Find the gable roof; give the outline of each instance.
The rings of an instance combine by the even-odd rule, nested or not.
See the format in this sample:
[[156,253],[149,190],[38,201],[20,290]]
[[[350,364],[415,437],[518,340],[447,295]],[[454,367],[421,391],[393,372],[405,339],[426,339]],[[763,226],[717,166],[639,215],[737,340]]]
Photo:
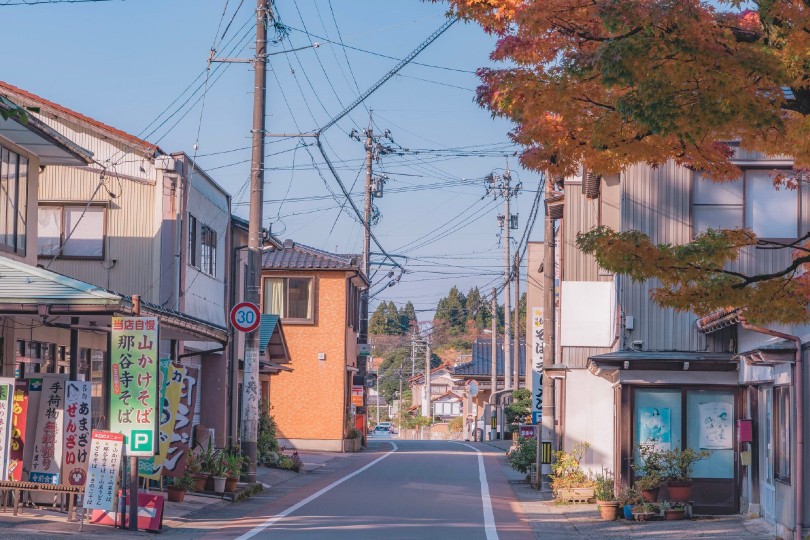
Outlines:
[[23,106],[36,106],[40,108],[40,114],[57,116],[65,116],[74,121],[111,136],[116,139],[132,146],[136,149],[151,157],[158,153],[164,153],[157,145],[144,140],[138,137],[117,129],[92,118],[50,101],[37,95],[14,86],[4,81],[0,81],[0,95],[4,95]]
[[[446,371],[448,375],[452,376],[453,374],[452,366],[449,362],[445,362],[436,367],[431,370],[431,376],[436,373],[440,371]],[[420,384],[419,381],[424,379],[424,373],[418,373],[411,376],[408,380],[413,384]]]
[[[457,365],[453,370],[454,375],[489,377],[491,376],[491,339],[479,338],[473,343],[472,352],[472,360],[466,363]],[[497,377],[504,377],[504,358],[503,341],[499,338],[496,342],[497,351],[496,360]],[[525,377],[526,359],[526,355],[525,340],[521,339],[519,350],[519,373],[520,377]]]
[[360,270],[359,260],[358,256],[334,254],[301,244],[296,243],[288,239],[283,242],[281,248],[271,248],[264,250],[262,267],[266,269],[307,269],[330,270]]

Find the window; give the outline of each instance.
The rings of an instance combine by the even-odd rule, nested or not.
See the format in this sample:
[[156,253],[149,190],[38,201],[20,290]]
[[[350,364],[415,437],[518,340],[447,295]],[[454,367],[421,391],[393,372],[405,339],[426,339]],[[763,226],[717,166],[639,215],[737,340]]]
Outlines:
[[775,447],[774,458],[774,475],[777,480],[788,482],[790,481],[790,400],[789,387],[785,386],[774,387],[773,394],[774,401],[773,414],[774,427],[773,430],[775,439],[774,442]]
[[692,216],[695,235],[710,228],[717,229],[751,228],[760,238],[796,238],[798,233],[798,191],[784,188],[777,190],[773,187],[771,170],[747,170],[742,178],[734,181],[718,183],[695,175]]
[[38,256],[56,256],[70,258],[103,259],[104,255],[105,225],[105,207],[97,204],[68,206],[43,205],[39,207],[38,216]]
[[347,289],[347,309],[348,311],[347,316],[348,326],[356,330],[359,330],[360,318],[361,292],[354,284],[351,279],[349,279]]
[[312,295],[313,278],[264,278],[263,305],[264,313],[280,315],[283,319],[292,320],[309,321],[313,320]]
[[197,220],[193,215],[189,214],[188,249],[188,262],[190,266],[199,267],[199,261],[198,256],[199,252],[198,245]]
[[25,255],[26,243],[27,205],[28,181],[27,177],[28,165],[28,160],[18,154],[0,146],[0,250]]
[[216,276],[217,234],[211,227],[200,223],[193,215],[189,214],[188,249],[188,264],[212,276]]
[[206,225],[202,225],[201,230],[200,261],[200,269],[204,272],[212,276],[216,276],[216,257],[217,235],[215,231]]

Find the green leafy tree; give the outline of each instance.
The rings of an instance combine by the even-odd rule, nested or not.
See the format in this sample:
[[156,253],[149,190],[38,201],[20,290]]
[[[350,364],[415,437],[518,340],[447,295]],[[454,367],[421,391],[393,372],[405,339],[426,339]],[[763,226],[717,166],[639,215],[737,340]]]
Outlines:
[[532,399],[531,392],[527,389],[523,388],[514,391],[512,394],[512,401],[504,409],[506,420],[509,431],[514,432],[518,430],[518,424],[525,423],[527,417],[530,416],[532,408]]

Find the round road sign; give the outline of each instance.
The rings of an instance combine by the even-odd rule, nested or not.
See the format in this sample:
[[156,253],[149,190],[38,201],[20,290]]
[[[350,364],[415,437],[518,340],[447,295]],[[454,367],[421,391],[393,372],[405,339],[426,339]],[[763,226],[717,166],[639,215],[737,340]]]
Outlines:
[[469,380],[467,383],[468,389],[469,387],[469,392],[471,397],[475,397],[478,394],[479,390],[479,386],[477,382],[473,380]]
[[258,306],[249,302],[241,302],[233,307],[230,314],[230,319],[231,323],[235,329],[241,332],[251,332],[260,326],[260,314]]

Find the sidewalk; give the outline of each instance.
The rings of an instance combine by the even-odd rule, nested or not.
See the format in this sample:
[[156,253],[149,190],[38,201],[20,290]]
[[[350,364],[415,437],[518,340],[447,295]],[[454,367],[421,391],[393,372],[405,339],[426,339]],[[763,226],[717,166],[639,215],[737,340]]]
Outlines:
[[[66,536],[87,537],[118,535],[123,533],[109,526],[89,525],[86,518],[82,532],[79,522],[67,522],[67,514],[54,510],[26,508],[15,518],[11,512],[0,512],[0,539],[35,538],[39,539],[62,538]],[[234,503],[219,497],[208,495],[196,495],[188,493],[182,503],[165,502],[162,533],[167,533],[173,529],[182,529],[202,515],[212,515]],[[330,461],[342,455],[332,453],[298,452],[304,464],[301,473],[279,469],[260,467],[257,471],[257,479],[263,486],[265,495],[272,494],[277,486],[322,468]],[[141,532],[137,533],[126,533],[127,538],[155,538],[153,533]]]
[[[762,519],[750,519],[740,515],[728,516],[705,516],[690,520],[637,522],[622,519],[611,522],[600,520],[596,504],[556,505],[549,494],[542,493],[530,486],[523,475],[511,469],[506,463],[505,456],[499,458],[526,520],[530,525],[537,539],[573,540],[615,538],[710,538],[750,540],[771,540],[775,538],[773,527]],[[511,446],[511,441],[494,440],[480,443],[504,452]]]

